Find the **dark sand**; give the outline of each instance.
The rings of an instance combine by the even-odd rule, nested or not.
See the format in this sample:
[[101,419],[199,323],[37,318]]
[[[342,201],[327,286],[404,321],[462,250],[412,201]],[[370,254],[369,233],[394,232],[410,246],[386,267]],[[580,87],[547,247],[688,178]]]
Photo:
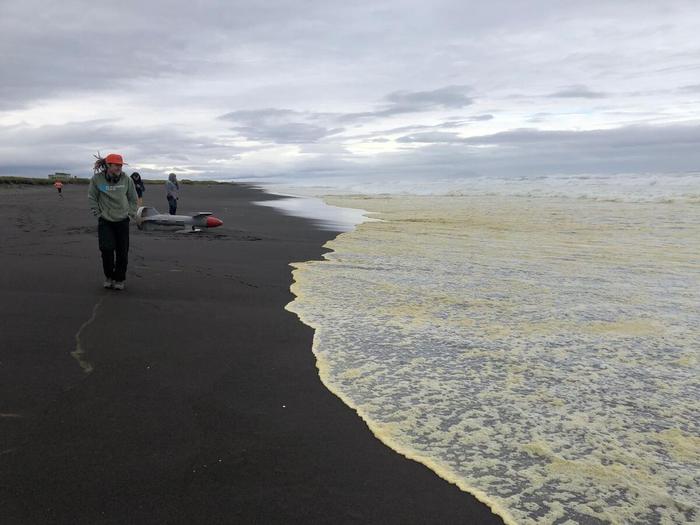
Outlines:
[[[320,384],[311,350],[312,330],[283,308],[292,298],[289,262],[320,258],[323,243],[336,234],[318,230],[311,221],[284,216],[250,201],[271,198],[245,186],[184,186],[179,211],[213,210],[225,223],[223,227],[198,234],[132,231],[126,292],[103,290],[95,221],[87,211],[86,186],[66,185],[62,201],[51,187],[1,188],[0,193],[0,514],[1,524],[310,523],[501,523],[485,506],[421,465],[403,458],[376,439],[357,415]],[[162,187],[149,186],[145,202],[167,210]],[[86,374],[73,356],[78,340],[93,371]]]

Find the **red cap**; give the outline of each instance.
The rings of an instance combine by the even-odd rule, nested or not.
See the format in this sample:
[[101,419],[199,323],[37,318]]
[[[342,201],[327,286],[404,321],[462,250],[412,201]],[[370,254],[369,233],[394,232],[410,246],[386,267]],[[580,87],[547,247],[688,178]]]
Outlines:
[[122,165],[124,164],[122,156],[118,154],[110,153],[104,159],[107,164],[117,164]]

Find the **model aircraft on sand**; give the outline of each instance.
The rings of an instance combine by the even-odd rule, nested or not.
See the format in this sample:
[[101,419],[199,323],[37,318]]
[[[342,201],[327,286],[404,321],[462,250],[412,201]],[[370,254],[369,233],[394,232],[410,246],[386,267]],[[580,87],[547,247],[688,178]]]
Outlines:
[[191,231],[200,231],[200,228],[212,228],[220,226],[224,223],[221,220],[213,216],[212,212],[198,212],[192,215],[177,215],[161,214],[154,207],[143,206],[138,208],[135,219],[138,229],[147,231],[149,230],[166,229],[171,230],[175,228],[185,230],[191,227]]

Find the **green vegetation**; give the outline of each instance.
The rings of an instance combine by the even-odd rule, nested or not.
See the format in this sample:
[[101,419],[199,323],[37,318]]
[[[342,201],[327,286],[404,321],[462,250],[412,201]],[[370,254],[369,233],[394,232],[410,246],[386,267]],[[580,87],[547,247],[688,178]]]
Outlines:
[[[54,184],[55,180],[44,178],[18,177],[7,176],[0,176],[0,185],[35,185],[50,186]],[[89,179],[74,178],[67,180],[62,180],[63,184],[89,184]]]
[[[7,185],[24,185],[51,186],[55,181],[51,179],[45,178],[17,177],[9,176],[0,176],[0,186]],[[233,184],[228,182],[208,181],[199,181],[183,179],[178,182],[185,185],[201,185],[224,184]],[[67,180],[62,180],[63,184],[77,184],[84,185],[89,184],[90,179],[84,178],[74,178]],[[165,184],[166,180],[152,180],[142,179],[148,185],[161,185]]]
[[16,185],[20,184],[25,185],[52,185],[53,181],[46,179],[38,179],[22,177],[16,177],[2,176],[0,179],[0,185]]
[[[206,185],[229,184],[236,184],[231,182],[223,182],[208,180],[198,180],[182,179],[177,182],[186,185]],[[143,182],[148,185],[164,185],[167,180],[159,180],[143,179]]]

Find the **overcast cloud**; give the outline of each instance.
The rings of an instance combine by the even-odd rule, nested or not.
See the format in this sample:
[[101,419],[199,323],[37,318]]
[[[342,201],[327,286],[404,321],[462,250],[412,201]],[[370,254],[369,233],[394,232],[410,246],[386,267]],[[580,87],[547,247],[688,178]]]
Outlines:
[[121,152],[132,168],[151,178],[176,170],[182,177],[295,182],[377,178],[423,180],[477,175],[512,176],[564,173],[672,172],[700,170],[700,42],[696,37],[700,21],[700,3],[694,0],[604,1],[537,0],[447,1],[300,2],[296,1],[230,2],[222,0],[141,2],[2,0],[0,10],[0,175],[42,175],[59,170],[87,177],[95,153]]

